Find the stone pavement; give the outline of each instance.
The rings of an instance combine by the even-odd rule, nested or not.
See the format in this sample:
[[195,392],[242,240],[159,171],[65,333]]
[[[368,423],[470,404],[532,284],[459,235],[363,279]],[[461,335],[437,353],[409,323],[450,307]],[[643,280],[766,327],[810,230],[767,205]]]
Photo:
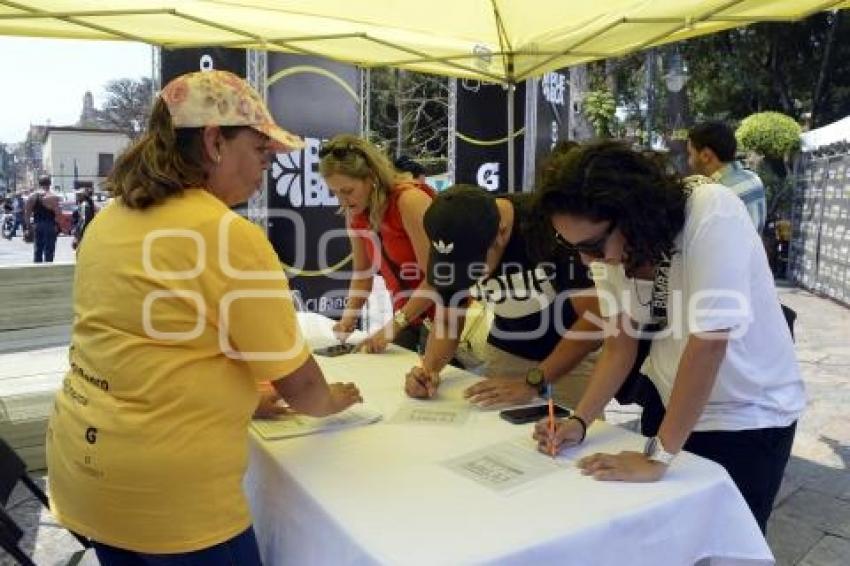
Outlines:
[[[799,423],[793,451],[768,529],[767,538],[780,566],[850,566],[850,423],[847,415],[850,404],[850,309],[800,290],[782,288],[780,294],[783,302],[797,311],[797,351],[809,396],[807,410]],[[10,499],[10,514],[27,530],[22,545],[38,565],[64,565],[80,547],[35,500],[19,488]],[[635,417],[632,407],[612,407],[608,414],[608,420],[632,427]],[[33,351],[17,372],[37,371],[39,353]],[[98,564],[92,553],[88,553],[82,564]],[[0,550],[0,565],[13,564]],[[41,354],[42,358],[56,357],[55,348]],[[13,355],[0,355],[0,366]]]
[[781,301],[797,310],[797,350],[809,397],[806,412],[799,422],[792,454],[768,529],[768,541],[777,558],[778,564],[813,566],[850,566],[850,404],[850,309],[798,289],[780,289]]
[[[33,263],[33,244],[24,243],[19,229],[18,235],[10,240],[4,238],[0,238],[0,265],[25,265]],[[58,236],[54,258],[54,262],[61,263],[75,262],[75,254],[71,247],[72,238],[66,235]]]

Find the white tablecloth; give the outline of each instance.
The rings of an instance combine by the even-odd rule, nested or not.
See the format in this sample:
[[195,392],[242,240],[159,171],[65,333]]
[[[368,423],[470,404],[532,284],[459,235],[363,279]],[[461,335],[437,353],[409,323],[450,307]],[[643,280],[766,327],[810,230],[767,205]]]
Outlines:
[[[390,424],[386,422],[325,434],[268,442],[252,436],[251,461],[245,482],[261,552],[267,566],[284,564],[307,565],[380,564],[405,565],[467,564],[652,565],[691,565],[703,559],[710,565],[773,565],[772,554],[737,489],[721,466],[689,454],[680,455],[662,480],[651,485],[595,481],[570,466],[539,479],[507,495],[496,493],[447,469],[442,462],[489,445],[530,435],[531,425],[516,426],[501,420],[496,412],[475,410],[463,427]],[[393,350],[381,355],[358,354],[319,360],[329,380],[357,381],[366,400],[390,418],[404,401],[403,375],[417,360],[411,352]],[[599,422],[590,428],[585,444],[566,452],[567,460],[598,451],[640,450],[644,441],[639,435]],[[446,371],[439,397],[456,400],[475,377],[458,370]],[[302,314],[302,325],[312,344],[321,345],[332,342],[328,320]]]

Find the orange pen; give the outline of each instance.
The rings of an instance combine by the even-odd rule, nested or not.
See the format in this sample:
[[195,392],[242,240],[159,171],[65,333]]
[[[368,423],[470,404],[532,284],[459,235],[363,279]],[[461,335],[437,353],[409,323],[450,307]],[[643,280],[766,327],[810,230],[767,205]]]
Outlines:
[[554,458],[556,456],[556,452],[554,439],[555,427],[554,405],[552,395],[552,387],[550,382],[546,385],[548,401],[549,423],[550,449],[551,456]]

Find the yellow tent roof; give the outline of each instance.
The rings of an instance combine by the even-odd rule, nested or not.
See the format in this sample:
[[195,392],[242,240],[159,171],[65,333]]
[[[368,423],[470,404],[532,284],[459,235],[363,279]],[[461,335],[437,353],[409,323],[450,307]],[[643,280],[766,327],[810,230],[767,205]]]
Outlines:
[[219,45],[314,54],[367,66],[394,66],[432,73],[505,82],[518,81],[551,70],[760,21],[796,20],[822,10],[850,8],[850,0],[377,0],[13,0],[0,0],[0,35],[95,39],[132,40],[168,47]]

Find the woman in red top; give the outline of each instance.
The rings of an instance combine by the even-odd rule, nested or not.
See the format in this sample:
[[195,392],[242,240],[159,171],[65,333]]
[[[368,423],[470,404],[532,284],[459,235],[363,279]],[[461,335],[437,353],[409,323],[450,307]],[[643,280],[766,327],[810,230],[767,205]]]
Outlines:
[[372,289],[374,273],[381,273],[392,298],[394,316],[380,329],[372,333],[364,343],[365,351],[373,353],[382,352],[390,341],[416,352],[424,318],[432,318],[433,303],[424,275],[428,260],[429,242],[423,227],[423,217],[435,193],[429,186],[395,170],[385,155],[370,143],[353,135],[338,135],[324,145],[319,153],[321,159],[319,169],[329,188],[339,200],[351,241],[353,264],[353,273],[344,314],[333,330],[343,339],[354,330],[358,315]]

